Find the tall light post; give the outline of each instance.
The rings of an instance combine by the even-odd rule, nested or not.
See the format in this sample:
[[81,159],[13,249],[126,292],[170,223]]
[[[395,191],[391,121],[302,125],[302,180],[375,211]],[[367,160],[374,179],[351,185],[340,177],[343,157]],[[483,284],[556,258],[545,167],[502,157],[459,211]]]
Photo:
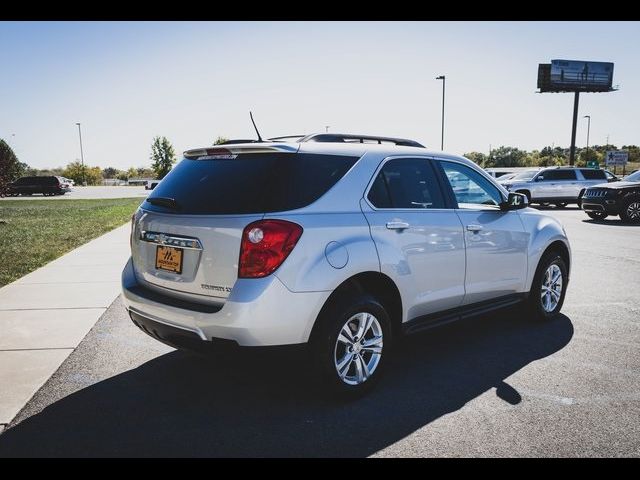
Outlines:
[[587,134],[586,149],[587,153],[586,156],[588,162],[589,154],[589,142],[590,128],[590,124],[591,116],[590,115],[586,115],[582,118],[587,118],[588,120],[588,127]]
[[81,125],[78,121],[76,124],[78,126],[79,136],[81,155],[82,176],[82,181],[83,185],[86,183],[83,153],[82,141],[81,132]]
[[437,77],[436,76],[436,80],[442,80],[442,113],[441,136],[441,149],[443,152],[444,148],[444,130],[445,108],[445,75],[441,75]]

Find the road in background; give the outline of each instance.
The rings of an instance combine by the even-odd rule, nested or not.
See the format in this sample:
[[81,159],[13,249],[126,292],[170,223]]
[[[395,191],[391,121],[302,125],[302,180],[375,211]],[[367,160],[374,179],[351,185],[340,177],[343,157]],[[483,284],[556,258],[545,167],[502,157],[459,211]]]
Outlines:
[[170,349],[145,335],[130,322],[118,298],[76,349],[0,437],[0,456],[502,456],[640,456],[640,308],[637,301],[637,287],[640,283],[640,227],[622,225],[619,220],[593,222],[580,209],[547,210],[565,225],[574,251],[571,278],[562,317],[552,322],[535,323],[522,319],[516,311],[478,318],[406,339],[375,392],[350,404],[321,399],[303,362],[290,355],[256,355],[207,360]]
[[49,200],[66,199],[99,199],[118,198],[141,197],[146,197],[151,191],[145,190],[144,186],[74,186],[72,191],[68,192],[63,195],[51,196],[45,196],[41,194],[37,194],[30,196],[3,197],[6,199],[10,199],[14,200],[19,199],[27,200],[34,199],[45,199]]

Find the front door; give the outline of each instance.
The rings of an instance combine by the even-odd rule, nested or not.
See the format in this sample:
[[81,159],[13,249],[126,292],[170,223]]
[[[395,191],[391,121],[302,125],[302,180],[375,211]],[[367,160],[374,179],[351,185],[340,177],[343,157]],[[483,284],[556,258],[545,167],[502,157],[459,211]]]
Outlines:
[[452,189],[457,205],[455,211],[463,225],[466,250],[466,260],[465,295],[463,304],[467,305],[523,291],[527,270],[527,254],[528,236],[520,219],[518,211],[501,211],[499,205],[504,199],[499,190],[488,180],[469,166],[453,161],[440,160],[439,163]]

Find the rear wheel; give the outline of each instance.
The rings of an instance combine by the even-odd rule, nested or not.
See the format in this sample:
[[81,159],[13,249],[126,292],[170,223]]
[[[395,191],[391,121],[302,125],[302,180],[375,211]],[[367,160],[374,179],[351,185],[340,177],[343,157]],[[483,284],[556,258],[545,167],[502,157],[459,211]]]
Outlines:
[[552,319],[558,315],[563,305],[568,279],[568,272],[566,264],[562,257],[555,251],[551,251],[544,254],[540,261],[534,277],[528,300],[528,311],[531,317],[535,320],[548,320]]
[[319,330],[312,340],[312,354],[322,383],[329,391],[342,397],[356,397],[367,392],[379,381],[388,357],[392,339],[391,320],[384,307],[373,297],[367,294],[355,294],[331,306],[319,319]]
[[594,212],[588,211],[590,212],[586,212],[589,217],[596,220],[601,220],[607,218],[608,215],[606,213],[600,212]]
[[640,223],[640,196],[633,196],[625,201],[621,210],[620,216],[623,221],[630,223]]

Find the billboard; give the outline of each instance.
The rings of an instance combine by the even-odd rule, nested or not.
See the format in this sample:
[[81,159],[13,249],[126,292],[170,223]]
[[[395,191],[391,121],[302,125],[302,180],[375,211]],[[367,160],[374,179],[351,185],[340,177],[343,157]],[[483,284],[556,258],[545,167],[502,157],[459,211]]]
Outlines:
[[540,64],[538,74],[538,88],[543,92],[607,92],[612,90],[613,68],[615,64],[608,62],[601,62],[555,59],[549,64]]
[[628,161],[628,151],[607,151],[605,157],[605,161],[607,166],[626,165]]

